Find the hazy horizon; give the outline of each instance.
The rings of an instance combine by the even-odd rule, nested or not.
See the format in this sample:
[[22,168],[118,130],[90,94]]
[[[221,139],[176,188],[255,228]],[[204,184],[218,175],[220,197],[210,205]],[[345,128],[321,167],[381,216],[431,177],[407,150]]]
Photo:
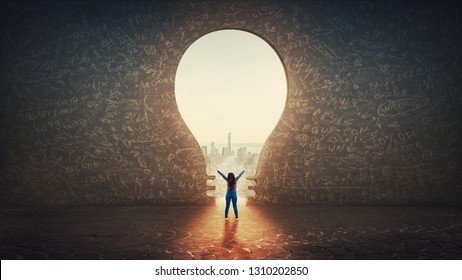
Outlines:
[[[247,145],[251,146],[264,145],[264,143],[254,143],[246,142],[248,143],[243,142],[239,142],[239,143],[232,142],[232,146],[240,146]],[[212,142],[205,143],[199,143],[201,146],[206,145],[208,146],[212,144],[210,143],[213,142],[214,142],[214,145],[219,146],[227,145],[227,142],[218,143],[214,141],[211,141]]]
[[[264,143],[232,143],[232,149],[236,151],[240,148],[242,147],[246,147],[247,148],[247,152],[256,153],[260,153]],[[214,143],[215,147],[218,148],[220,153],[221,153],[221,148],[226,147],[227,147],[227,143]],[[201,147],[206,146],[209,148],[211,147],[211,143],[207,143],[209,144],[200,144]],[[208,150],[208,153],[210,153],[210,150]]]

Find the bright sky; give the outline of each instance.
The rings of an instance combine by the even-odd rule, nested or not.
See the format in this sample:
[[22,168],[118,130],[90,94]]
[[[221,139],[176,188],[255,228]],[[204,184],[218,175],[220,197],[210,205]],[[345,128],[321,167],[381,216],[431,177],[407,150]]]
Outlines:
[[231,130],[233,143],[264,143],[280,118],[285,105],[287,93],[287,83],[284,69],[281,61],[271,46],[258,36],[248,32],[236,30],[222,30],[210,33],[200,38],[189,47],[182,58],[177,69],[175,84],[175,96],[182,117],[200,144],[221,143],[227,143],[227,135]]

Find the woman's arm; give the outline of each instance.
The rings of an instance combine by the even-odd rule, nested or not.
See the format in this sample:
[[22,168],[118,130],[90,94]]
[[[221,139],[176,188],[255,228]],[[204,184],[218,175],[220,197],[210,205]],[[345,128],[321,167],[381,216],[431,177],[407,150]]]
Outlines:
[[236,183],[238,181],[245,171],[244,169],[236,178]]
[[224,179],[227,181],[228,180],[226,176],[221,172],[218,170],[217,169],[218,172],[223,178]]

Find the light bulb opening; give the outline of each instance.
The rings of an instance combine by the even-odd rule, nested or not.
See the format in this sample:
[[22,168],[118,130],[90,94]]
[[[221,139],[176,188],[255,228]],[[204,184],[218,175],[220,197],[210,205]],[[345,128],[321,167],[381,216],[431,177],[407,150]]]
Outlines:
[[[256,195],[255,191],[248,189],[255,182],[244,178],[257,175],[257,166],[261,151],[267,140],[282,117],[288,98],[288,78],[283,60],[270,41],[252,31],[240,29],[220,29],[203,35],[190,45],[179,62],[175,79],[175,98],[180,114],[202,150],[206,165],[207,174],[217,176],[213,183],[215,190],[207,191],[206,195],[216,198],[216,204],[223,204],[226,191],[226,182],[216,173],[217,169],[225,173],[233,172],[237,175],[241,170],[246,169],[246,173],[238,183],[238,204],[245,204],[248,198]],[[225,139],[228,134],[228,143],[218,142]],[[250,148],[249,144],[258,144]],[[261,120],[254,120],[261,116]]]

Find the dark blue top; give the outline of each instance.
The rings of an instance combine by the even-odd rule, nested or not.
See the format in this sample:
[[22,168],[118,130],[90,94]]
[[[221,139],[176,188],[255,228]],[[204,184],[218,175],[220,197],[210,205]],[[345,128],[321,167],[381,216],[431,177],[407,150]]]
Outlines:
[[[224,178],[222,179],[225,179],[229,184],[228,179],[223,173],[218,170],[217,169],[218,173]],[[235,178],[236,184],[237,182],[243,174],[245,170],[244,170]],[[232,189],[234,190],[227,190],[230,191],[236,191],[236,188]]]

